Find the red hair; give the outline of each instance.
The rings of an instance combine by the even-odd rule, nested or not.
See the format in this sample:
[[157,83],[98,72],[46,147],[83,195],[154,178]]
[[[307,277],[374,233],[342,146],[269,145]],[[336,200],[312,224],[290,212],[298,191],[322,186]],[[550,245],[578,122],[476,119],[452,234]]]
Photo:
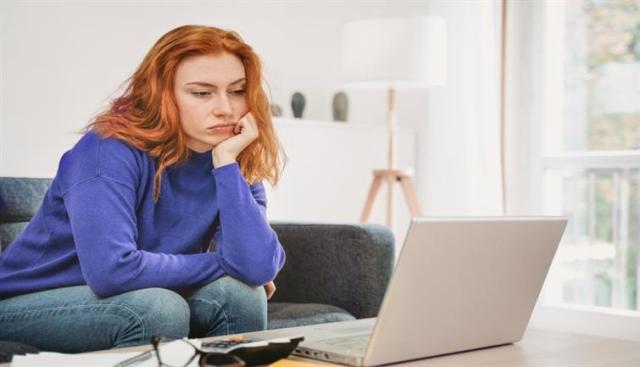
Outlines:
[[249,110],[256,120],[260,136],[243,150],[237,158],[243,176],[251,184],[265,179],[275,186],[279,180],[286,158],[276,137],[273,129],[268,98],[262,86],[262,72],[261,63],[257,55],[249,45],[235,32],[207,26],[187,25],[172,30],[162,36],[149,51],[135,72],[127,81],[127,86],[123,94],[112,102],[110,108],[98,115],[87,128],[95,130],[102,136],[121,140],[149,154],[157,160],[154,181],[154,199],[159,200],[161,188],[161,176],[167,167],[183,162],[189,158],[190,151],[186,144],[186,137],[181,127],[178,110],[173,91],[176,70],[181,61],[190,56],[227,52],[237,56],[242,61],[246,75],[246,97]]

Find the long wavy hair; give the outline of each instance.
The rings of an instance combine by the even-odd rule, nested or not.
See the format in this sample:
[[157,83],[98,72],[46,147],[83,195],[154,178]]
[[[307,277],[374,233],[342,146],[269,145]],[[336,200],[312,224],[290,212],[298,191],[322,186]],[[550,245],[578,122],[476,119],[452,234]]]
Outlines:
[[252,48],[235,32],[207,26],[185,25],[172,30],[162,36],[149,51],[135,72],[126,82],[126,88],[121,96],[114,99],[106,110],[98,114],[84,130],[95,130],[100,136],[118,139],[146,152],[156,159],[156,173],[154,179],[154,201],[159,200],[161,189],[161,177],[166,168],[186,161],[191,154],[186,144],[186,136],[181,127],[178,110],[173,91],[176,70],[181,61],[191,56],[222,53],[226,52],[235,55],[242,61],[246,75],[246,97],[249,110],[256,120],[260,136],[242,151],[237,159],[242,174],[250,185],[265,179],[275,186],[278,182],[287,159],[273,130],[269,102],[263,86],[261,61]]

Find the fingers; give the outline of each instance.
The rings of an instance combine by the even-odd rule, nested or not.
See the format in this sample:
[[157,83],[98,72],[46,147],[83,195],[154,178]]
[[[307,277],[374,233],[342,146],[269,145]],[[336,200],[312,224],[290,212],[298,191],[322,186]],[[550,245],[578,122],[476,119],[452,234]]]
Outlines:
[[259,133],[256,120],[250,112],[249,112],[241,118],[238,122],[234,128],[234,132],[236,135],[242,133],[246,133],[246,135],[253,138],[257,138]]
[[276,290],[276,286],[275,286],[274,282],[270,282],[264,285],[264,287],[266,292],[267,300],[268,300],[272,297]]

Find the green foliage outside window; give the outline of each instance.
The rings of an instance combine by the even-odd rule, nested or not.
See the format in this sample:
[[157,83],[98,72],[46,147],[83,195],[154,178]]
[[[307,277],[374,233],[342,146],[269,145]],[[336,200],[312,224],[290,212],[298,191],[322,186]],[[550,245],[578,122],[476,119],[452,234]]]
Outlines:
[[[565,92],[566,96],[565,121],[565,149],[572,151],[585,151],[640,150],[640,86],[634,85],[640,77],[640,0],[565,0]],[[640,170],[636,168],[611,168],[585,170],[573,173],[564,180],[565,207],[574,211],[569,213],[576,222],[574,237],[566,244],[592,255],[589,259],[580,258],[567,261],[564,266],[582,277],[572,276],[563,283],[563,298],[565,302],[632,309],[640,309],[638,293],[640,230]],[[602,253],[595,255],[604,245],[615,252],[614,258],[603,257]],[[621,97],[629,100],[620,103]]]

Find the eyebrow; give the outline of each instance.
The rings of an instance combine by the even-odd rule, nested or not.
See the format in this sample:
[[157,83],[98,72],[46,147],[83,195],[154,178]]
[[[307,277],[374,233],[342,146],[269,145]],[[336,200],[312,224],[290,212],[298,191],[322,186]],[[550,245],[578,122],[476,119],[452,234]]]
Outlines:
[[[205,82],[190,82],[185,85],[194,85],[208,87],[212,87],[216,88],[217,86],[213,84]],[[233,85],[237,84],[241,82],[246,81],[246,78],[241,78],[234,81],[229,84],[230,86]]]

